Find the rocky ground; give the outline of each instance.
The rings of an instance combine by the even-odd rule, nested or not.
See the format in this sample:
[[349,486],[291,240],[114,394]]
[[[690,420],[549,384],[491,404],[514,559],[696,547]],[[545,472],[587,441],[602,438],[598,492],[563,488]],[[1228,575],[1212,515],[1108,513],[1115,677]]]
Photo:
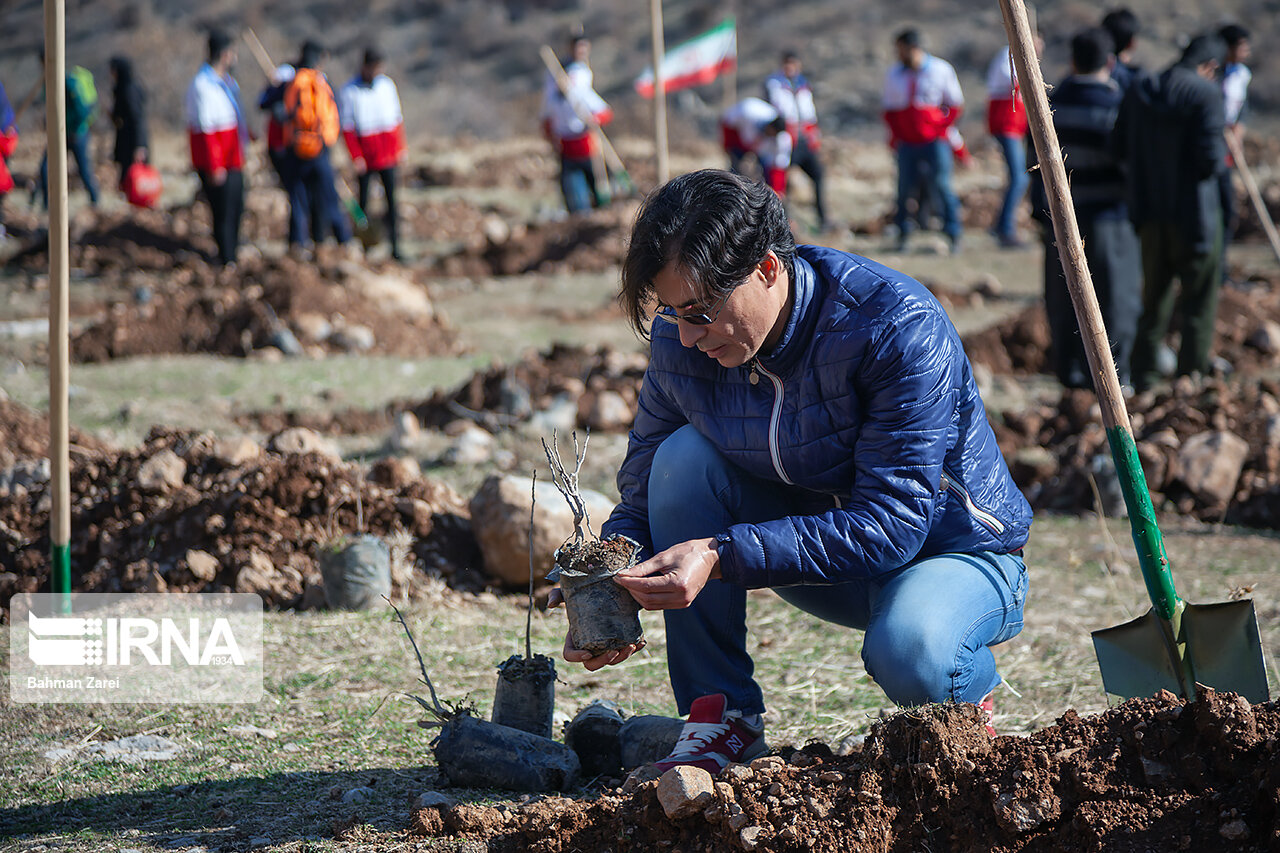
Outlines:
[[938,850],[973,853],[1199,850],[1263,851],[1279,844],[1276,754],[1280,717],[1274,704],[1253,706],[1237,696],[1206,691],[1192,704],[1168,694],[1129,702],[1087,719],[1070,710],[1053,725],[1026,738],[990,737],[980,724],[975,706],[930,706],[897,714],[875,725],[865,741],[844,755],[819,742],[727,768],[715,781],[705,771],[679,767],[658,778],[644,767],[622,784],[586,798],[535,797],[515,805],[457,804],[443,797],[416,812],[412,828],[421,835],[475,840],[480,850],[560,853],[575,850],[769,851]]

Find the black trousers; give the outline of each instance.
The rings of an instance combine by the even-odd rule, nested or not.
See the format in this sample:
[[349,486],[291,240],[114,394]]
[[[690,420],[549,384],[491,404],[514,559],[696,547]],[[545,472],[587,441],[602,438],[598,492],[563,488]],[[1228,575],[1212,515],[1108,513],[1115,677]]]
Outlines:
[[235,262],[240,238],[240,224],[244,207],[244,189],[243,174],[240,169],[228,169],[223,183],[216,184],[211,173],[203,170],[198,173],[205,196],[210,206],[213,234],[217,248],[218,262],[223,265]]
[[361,210],[369,217],[368,203],[370,186],[375,175],[379,178],[384,191],[387,207],[384,218],[387,233],[393,256],[399,258],[398,231],[398,218],[396,200],[396,167],[392,166],[381,170],[367,171],[358,177],[358,200]]
[[823,169],[816,152],[810,148],[802,134],[792,154],[791,165],[800,168],[812,182],[814,190],[814,204],[819,228],[825,227],[826,218],[823,189]]
[[[1140,242],[1128,218],[1086,218],[1078,220],[1087,260],[1121,384],[1131,384],[1130,364],[1142,307],[1142,274]],[[1066,387],[1093,388],[1084,346],[1057,249],[1050,231],[1046,233],[1044,263],[1044,295],[1051,335],[1050,365],[1058,380]]]

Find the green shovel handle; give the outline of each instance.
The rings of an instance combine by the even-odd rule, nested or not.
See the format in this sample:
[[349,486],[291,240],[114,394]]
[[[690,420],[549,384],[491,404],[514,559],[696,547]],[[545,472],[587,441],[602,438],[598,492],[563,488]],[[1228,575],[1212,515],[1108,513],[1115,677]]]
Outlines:
[[1116,466],[1142,573],[1150,599],[1158,616],[1166,620],[1172,620],[1181,602],[1174,588],[1170,562],[1167,555],[1133,437],[1129,430],[1122,425],[1107,428],[1108,440]]

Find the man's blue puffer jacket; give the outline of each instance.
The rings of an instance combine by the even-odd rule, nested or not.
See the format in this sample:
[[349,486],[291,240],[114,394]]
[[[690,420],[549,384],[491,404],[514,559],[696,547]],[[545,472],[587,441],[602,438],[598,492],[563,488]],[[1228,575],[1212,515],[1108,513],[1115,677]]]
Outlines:
[[653,453],[666,437],[688,422],[731,461],[756,476],[831,495],[833,508],[820,514],[790,516],[763,523],[734,525],[720,551],[722,577],[749,588],[834,583],[879,575],[931,555],[955,552],[1013,552],[1026,544],[1032,511],[1013,481],[998,448],[956,330],[940,304],[920,282],[865,258],[819,247],[800,246],[795,259],[793,308],[784,335],[771,354],[756,361],[757,385],[749,382],[753,364],[728,370],[695,349],[682,347],[674,325],[654,324],[650,359],[625,460],[617,476],[622,501],[601,530],[628,536],[643,544],[645,558],[653,553],[647,518],[648,477]]

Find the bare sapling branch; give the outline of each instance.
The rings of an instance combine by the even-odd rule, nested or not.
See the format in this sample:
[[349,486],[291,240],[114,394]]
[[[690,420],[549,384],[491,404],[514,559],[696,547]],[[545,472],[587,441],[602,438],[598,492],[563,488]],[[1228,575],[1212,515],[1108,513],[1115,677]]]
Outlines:
[[580,471],[584,461],[590,433],[587,432],[579,449],[576,431],[572,433],[574,443],[575,467],[571,474],[565,467],[558,448],[558,434],[553,430],[553,438],[550,447],[543,438],[542,443],[552,474],[553,483],[565,498],[573,512],[575,524],[574,540],[575,546],[581,546],[585,538],[584,529],[590,534],[590,522],[585,502],[580,493],[578,480]]
[[457,715],[441,705],[434,687],[429,677],[420,651],[408,625],[401,612],[385,595],[384,598],[392,608],[405,631],[412,646],[418,661],[423,681],[429,689],[431,700],[430,706],[419,697],[410,695],[423,707],[443,722]]
[[536,504],[536,478],[537,474],[536,469],[532,473],[530,518],[528,538],[529,558],[529,587],[526,620],[526,660],[533,660],[531,648],[531,623],[534,601],[533,595],[535,566],[534,555],[534,512]]

